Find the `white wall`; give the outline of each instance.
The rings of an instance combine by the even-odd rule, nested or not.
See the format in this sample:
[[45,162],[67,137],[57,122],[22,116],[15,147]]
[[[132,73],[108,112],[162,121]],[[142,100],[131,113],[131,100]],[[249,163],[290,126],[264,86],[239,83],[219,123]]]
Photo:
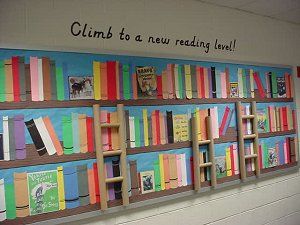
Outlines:
[[[78,51],[121,54],[127,54],[151,56],[162,56],[185,58],[245,61],[256,63],[262,63],[285,64],[295,66],[300,64],[300,26],[250,14],[226,8],[213,6],[200,1],[184,0],[104,0],[80,0],[76,1],[60,0],[0,0],[0,48],[22,48]],[[300,224],[300,180],[299,171],[292,174],[203,195],[198,195],[191,198],[176,200],[162,204],[124,212],[118,215],[110,215],[80,222],[70,224],[161,224],[167,223],[178,224],[278,224]],[[125,26],[132,35],[139,33],[144,36],[153,35],[164,35],[173,39],[180,38],[192,38],[195,34],[203,41],[212,41],[216,38],[224,40],[237,39],[236,51],[232,52],[211,51],[207,54],[201,49],[171,45],[163,46],[131,41],[126,43],[121,41],[115,36],[110,40],[75,38],[71,36],[70,31],[71,22],[79,20],[82,24],[87,23],[97,29],[113,27],[113,33]],[[298,117],[299,119],[300,96],[299,79],[295,77],[297,100]]]

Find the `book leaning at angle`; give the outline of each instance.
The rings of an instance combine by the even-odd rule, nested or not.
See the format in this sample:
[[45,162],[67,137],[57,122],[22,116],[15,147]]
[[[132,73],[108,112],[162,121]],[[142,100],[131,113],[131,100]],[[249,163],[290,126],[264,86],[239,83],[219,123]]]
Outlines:
[[137,90],[138,98],[151,99],[155,99],[157,96],[157,87],[156,72],[156,68],[152,66],[138,66],[136,67],[137,83]]

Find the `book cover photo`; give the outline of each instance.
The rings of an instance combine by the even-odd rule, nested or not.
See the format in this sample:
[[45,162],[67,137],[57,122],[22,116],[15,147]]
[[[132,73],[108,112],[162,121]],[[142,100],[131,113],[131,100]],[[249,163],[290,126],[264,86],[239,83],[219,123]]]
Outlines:
[[156,68],[153,66],[138,66],[136,67],[137,81],[137,90],[138,98],[143,99],[155,99],[157,95],[157,85],[156,72]]
[[93,77],[91,76],[82,77],[76,76],[69,76],[69,88],[70,92],[69,94],[70,100],[89,99],[94,99],[93,81]]

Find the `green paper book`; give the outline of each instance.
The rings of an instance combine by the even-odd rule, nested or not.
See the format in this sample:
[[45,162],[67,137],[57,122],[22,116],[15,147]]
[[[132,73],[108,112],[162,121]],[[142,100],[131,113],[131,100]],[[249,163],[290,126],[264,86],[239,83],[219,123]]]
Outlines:
[[51,212],[59,210],[58,187],[57,180],[57,170],[53,170],[49,171],[46,171],[30,173],[27,174],[28,186],[29,201],[30,215],[34,215],[44,213]]
[[182,78],[182,70],[181,65],[178,65],[178,76],[177,80],[178,78],[179,89],[180,99],[183,99],[184,97],[183,83]]
[[161,189],[161,181],[160,172],[159,161],[157,160],[155,161],[154,162],[154,170],[155,186],[155,191],[160,191]]
[[62,128],[63,144],[63,148],[64,154],[72,154],[73,152],[73,137],[72,124],[72,120],[71,116],[63,116],[62,119]]
[[16,208],[15,197],[14,184],[5,183],[5,197],[6,211],[6,215],[7,219],[15,219],[16,217]]
[[124,64],[123,67],[123,89],[124,99],[126,100],[130,99],[130,81],[129,66],[128,64]]
[[0,60],[0,102],[5,102],[6,99],[5,94],[5,76],[4,61],[2,60]]
[[56,78],[57,94],[57,100],[63,101],[65,99],[64,92],[64,82],[63,71],[61,67],[56,67]]
[[134,118],[135,132],[135,147],[139,147],[141,146],[140,131],[140,121],[139,117],[135,116]]

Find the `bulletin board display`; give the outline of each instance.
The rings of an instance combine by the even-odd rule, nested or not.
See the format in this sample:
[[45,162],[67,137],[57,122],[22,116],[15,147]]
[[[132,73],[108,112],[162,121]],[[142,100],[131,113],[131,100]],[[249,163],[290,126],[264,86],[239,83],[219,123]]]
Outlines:
[[[101,123],[106,124],[117,122],[116,105],[123,104],[124,108],[127,178],[129,202],[132,203],[193,190],[194,179],[191,118],[197,117],[199,131],[198,140],[207,140],[205,117],[211,116],[217,179],[217,184],[240,180],[238,132],[250,135],[254,128],[249,119],[243,125],[243,131],[238,131],[237,125],[236,102],[241,101],[244,115],[250,114],[250,102],[256,101],[256,113],[259,142],[259,165],[262,173],[267,174],[292,167],[297,168],[298,155],[296,130],[297,126],[291,67],[276,67],[214,62],[132,56],[47,51],[0,49],[0,162],[0,219],[3,224],[30,223],[93,211],[100,210],[99,180],[104,179],[98,175],[96,160],[93,105],[99,104],[101,108],[100,119]],[[102,148],[96,151],[112,151],[120,148],[117,129],[107,127],[101,130]],[[120,183],[109,183],[107,187],[107,197],[109,209],[121,205],[122,192]],[[116,156],[105,158],[104,170],[107,178],[120,177],[120,159]],[[203,167],[200,172],[202,187],[211,186],[211,170]],[[252,178],[255,174],[254,161],[250,159],[246,163],[247,175]],[[203,163],[207,162],[209,156],[206,146],[201,146],[198,150]],[[249,141],[245,141],[245,154],[253,154],[253,144]]]

